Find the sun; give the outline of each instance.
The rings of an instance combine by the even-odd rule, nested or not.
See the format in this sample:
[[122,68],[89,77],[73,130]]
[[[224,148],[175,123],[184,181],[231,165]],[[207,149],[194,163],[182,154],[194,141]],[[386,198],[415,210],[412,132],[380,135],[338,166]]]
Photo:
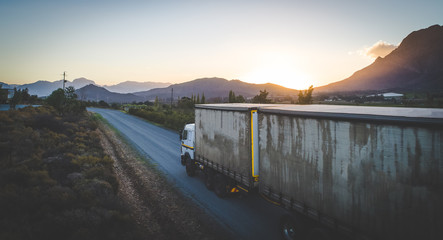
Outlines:
[[308,89],[312,82],[308,76],[297,69],[294,61],[289,58],[274,54],[270,55],[268,54],[264,60],[249,72],[244,75],[240,80],[251,83],[261,84],[266,83],[272,83],[286,87],[299,90],[304,89]]

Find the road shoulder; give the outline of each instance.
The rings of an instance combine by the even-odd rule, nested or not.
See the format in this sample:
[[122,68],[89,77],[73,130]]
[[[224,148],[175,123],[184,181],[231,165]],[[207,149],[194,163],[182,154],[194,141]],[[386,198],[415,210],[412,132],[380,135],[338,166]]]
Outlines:
[[228,235],[219,224],[189,199],[184,196],[168,182],[155,166],[151,164],[134,151],[136,150],[120,139],[114,131],[104,124],[100,124],[99,133],[101,140],[101,144],[107,153],[114,161],[114,166],[119,182],[119,195],[127,204],[141,231],[146,238],[163,239],[229,239]]

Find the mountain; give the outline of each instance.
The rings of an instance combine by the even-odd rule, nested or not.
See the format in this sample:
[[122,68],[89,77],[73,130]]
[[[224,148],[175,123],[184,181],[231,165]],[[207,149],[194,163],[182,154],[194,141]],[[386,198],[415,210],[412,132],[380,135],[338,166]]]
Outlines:
[[112,92],[123,93],[131,93],[143,91],[147,91],[154,88],[162,88],[167,87],[171,85],[170,83],[152,82],[143,82],[127,81],[114,85],[106,86],[108,85],[102,86],[106,89]]
[[84,78],[76,78],[78,79],[74,79],[72,83],[68,81],[66,84],[68,85],[66,86],[73,86],[75,89],[79,89],[83,87],[91,84],[96,85],[96,83],[92,80],[91,80]]
[[7,89],[14,89],[12,88],[19,86],[16,84],[9,84],[2,82],[0,82],[0,88]]
[[[34,83],[20,85],[14,84],[3,84],[3,88],[10,88],[25,89],[27,88],[30,95],[36,95],[39,97],[49,96],[53,91],[59,88],[63,88],[63,80],[60,80],[52,82],[40,80]],[[91,80],[89,80],[85,78],[79,78],[72,81],[73,82],[68,81],[65,83],[65,87],[72,86],[76,89],[78,89],[90,84],[95,84],[95,82]]]
[[97,101],[97,102],[102,100],[109,103],[129,103],[134,101],[138,102],[143,101],[145,101],[143,97],[137,96],[133,94],[124,94],[111,92],[102,87],[97,86],[92,84],[89,85],[85,86],[75,91],[78,96],[79,101],[80,100],[87,101]]
[[260,90],[266,89],[269,93],[269,97],[284,96],[295,96],[299,91],[287,88],[274,84],[269,83],[265,84],[253,84],[247,83],[237,80],[233,80],[229,81],[222,78],[203,78],[179,84],[175,84],[165,88],[159,88],[141,92],[134,93],[135,95],[143,97],[147,100],[154,100],[157,96],[161,99],[170,99],[171,93],[173,88],[174,98],[189,97],[193,95],[201,95],[204,93],[206,99],[217,98],[227,98],[231,89],[237,95],[242,95],[246,98],[252,97],[258,94]]
[[415,31],[408,35],[397,48],[384,58],[379,57],[371,65],[356,72],[347,79],[321,87],[317,87],[315,92],[323,92],[368,91],[372,90],[383,91],[443,91],[443,26],[435,25],[425,29]]
[[21,85],[17,86],[17,89],[25,89],[27,88],[30,95],[36,95],[40,97],[49,95],[55,90],[59,88],[62,88],[63,84],[63,80],[52,82],[40,80],[34,83]]
[[[36,95],[40,97],[48,96],[55,90],[63,87],[63,80],[59,80],[54,82],[40,80],[34,83],[20,85],[16,84],[8,84],[0,82],[4,88],[11,88],[23,89],[28,88],[29,93],[32,95]],[[112,92],[123,93],[130,93],[134,92],[145,91],[155,88],[162,88],[171,85],[170,83],[148,82],[141,82],[128,81],[113,85],[105,86],[103,87]],[[90,84],[97,85],[94,81],[83,77],[75,79],[72,82],[68,80],[65,84],[65,87],[72,86],[76,89],[79,89]]]

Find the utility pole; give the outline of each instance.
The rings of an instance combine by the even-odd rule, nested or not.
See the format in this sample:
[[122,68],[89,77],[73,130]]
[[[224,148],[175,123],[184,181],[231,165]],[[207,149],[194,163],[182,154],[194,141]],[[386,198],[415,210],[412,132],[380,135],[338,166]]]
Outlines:
[[171,110],[172,112],[172,108],[173,96],[173,88],[171,88],[171,102],[170,107],[171,105]]
[[67,82],[66,77],[66,73],[64,70],[63,77],[63,92],[65,92],[65,83]]

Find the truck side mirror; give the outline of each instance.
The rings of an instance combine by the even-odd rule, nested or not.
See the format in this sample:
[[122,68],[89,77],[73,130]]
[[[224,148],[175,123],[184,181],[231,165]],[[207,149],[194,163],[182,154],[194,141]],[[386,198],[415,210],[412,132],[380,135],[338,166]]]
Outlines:
[[179,135],[180,140],[182,140],[182,132],[180,132]]

